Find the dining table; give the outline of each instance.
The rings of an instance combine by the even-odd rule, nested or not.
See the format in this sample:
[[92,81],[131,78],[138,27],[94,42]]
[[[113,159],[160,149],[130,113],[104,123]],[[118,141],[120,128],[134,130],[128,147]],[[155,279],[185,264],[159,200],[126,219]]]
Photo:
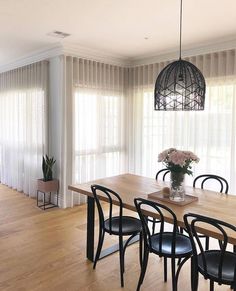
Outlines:
[[[164,187],[168,186],[168,182],[159,181],[155,179],[129,173],[100,179],[81,184],[69,185],[67,189],[87,196],[87,241],[86,245],[87,251],[87,260],[94,261],[94,238],[95,216],[95,202],[90,185],[97,184],[109,188],[118,193],[122,200],[124,208],[132,211],[137,212],[134,203],[134,198],[141,198],[153,200],[150,195],[159,191]],[[185,189],[187,195],[198,197],[194,201],[186,205],[175,203],[174,204],[167,200],[165,201],[156,201],[169,207],[175,214],[177,218],[177,222],[178,226],[184,228],[184,223],[183,216],[187,213],[194,213],[222,220],[231,224],[236,225],[236,195],[224,194],[208,190],[186,186]],[[201,225],[198,230],[200,233],[219,240],[223,239],[217,230],[206,225]],[[104,257],[118,250],[118,245],[115,245],[102,252],[100,258]],[[232,231],[228,231],[228,242],[236,246],[236,233]],[[158,213],[148,210],[147,211],[146,215],[158,219]],[[167,215],[163,217],[167,223],[173,223],[172,218]],[[99,199],[107,201],[107,198],[101,195]]]

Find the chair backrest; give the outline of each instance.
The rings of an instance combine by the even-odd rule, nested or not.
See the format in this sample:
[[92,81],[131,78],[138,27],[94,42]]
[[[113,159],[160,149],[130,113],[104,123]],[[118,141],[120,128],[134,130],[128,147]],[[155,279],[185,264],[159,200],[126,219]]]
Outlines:
[[[173,211],[166,206],[159,203],[148,200],[141,198],[135,198],[134,201],[135,205],[141,221],[142,225],[143,235],[145,244],[148,245],[149,249],[152,249],[151,237],[157,234],[158,233],[160,237],[159,242],[159,250],[161,251],[162,249],[163,235],[165,231],[165,226],[167,225],[164,220],[164,215],[166,214],[173,221],[172,230],[173,231],[171,231],[168,226],[168,232],[172,233],[172,235],[171,242],[172,240],[171,252],[174,256],[175,253],[176,235],[177,232],[179,232],[177,225],[177,220],[176,216]],[[151,211],[160,222],[160,227],[159,231],[152,234],[151,233],[148,226],[148,215],[147,211]]]
[[158,180],[161,175],[162,177],[162,181],[165,181],[166,177],[167,174],[170,173],[170,170],[165,168],[166,169],[162,169],[157,172],[155,179]]
[[226,194],[228,193],[228,190],[229,188],[227,180],[220,176],[211,174],[204,174],[196,177],[193,182],[193,187],[195,187],[197,182],[201,182],[201,189],[204,189],[204,184],[206,181],[213,180],[218,182],[220,186],[220,190],[221,194],[222,192]]
[[236,231],[236,227],[223,221],[219,220],[213,218],[200,215],[191,213],[184,215],[184,219],[185,225],[191,241],[195,262],[197,265],[198,255],[201,255],[204,273],[203,276],[208,274],[207,266],[206,255],[210,250],[205,251],[202,243],[204,242],[200,240],[201,235],[199,232],[199,227],[210,228],[213,232],[214,228],[221,236],[220,251],[220,257],[216,257],[216,265],[218,265],[218,279],[222,281],[222,265],[223,267],[226,252],[229,253],[226,249],[228,244],[228,237],[227,232],[230,231]]
[[[122,225],[123,205],[122,200],[118,194],[112,190],[103,186],[94,184],[95,185],[91,185],[91,189],[98,209],[100,227],[104,228],[104,224],[105,218],[104,212],[101,202],[100,204],[100,200],[104,200],[105,199],[109,204],[108,218],[109,220],[109,232],[111,235],[112,223],[112,217],[115,216],[119,216],[119,232],[122,233]],[[115,210],[117,214],[117,208],[113,206],[118,206],[119,212],[118,210],[118,215],[113,215]]]

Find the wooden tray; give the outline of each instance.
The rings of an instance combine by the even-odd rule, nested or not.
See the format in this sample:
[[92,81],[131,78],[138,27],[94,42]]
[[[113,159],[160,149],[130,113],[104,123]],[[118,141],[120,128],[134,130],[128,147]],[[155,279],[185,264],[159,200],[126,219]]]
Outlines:
[[173,201],[166,197],[163,197],[163,195],[162,191],[157,191],[159,192],[156,192],[148,194],[148,197],[149,199],[161,201],[169,203],[174,204],[178,206],[184,206],[189,204],[198,200],[198,197],[193,196],[185,194],[185,200],[180,202]]

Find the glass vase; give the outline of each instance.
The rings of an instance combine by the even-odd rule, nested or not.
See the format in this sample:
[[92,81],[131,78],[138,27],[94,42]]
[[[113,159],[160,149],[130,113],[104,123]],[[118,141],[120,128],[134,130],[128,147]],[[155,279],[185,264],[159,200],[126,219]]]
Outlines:
[[184,182],[185,174],[182,172],[175,172],[171,171],[170,180],[171,187],[170,194],[170,200],[178,202],[184,201],[185,199],[185,191]]

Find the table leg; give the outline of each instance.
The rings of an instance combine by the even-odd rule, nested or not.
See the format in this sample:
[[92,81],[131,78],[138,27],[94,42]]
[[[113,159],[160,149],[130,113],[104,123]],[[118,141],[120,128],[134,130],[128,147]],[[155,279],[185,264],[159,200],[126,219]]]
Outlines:
[[94,218],[95,202],[93,197],[88,196],[87,199],[87,259],[93,262],[94,258]]

